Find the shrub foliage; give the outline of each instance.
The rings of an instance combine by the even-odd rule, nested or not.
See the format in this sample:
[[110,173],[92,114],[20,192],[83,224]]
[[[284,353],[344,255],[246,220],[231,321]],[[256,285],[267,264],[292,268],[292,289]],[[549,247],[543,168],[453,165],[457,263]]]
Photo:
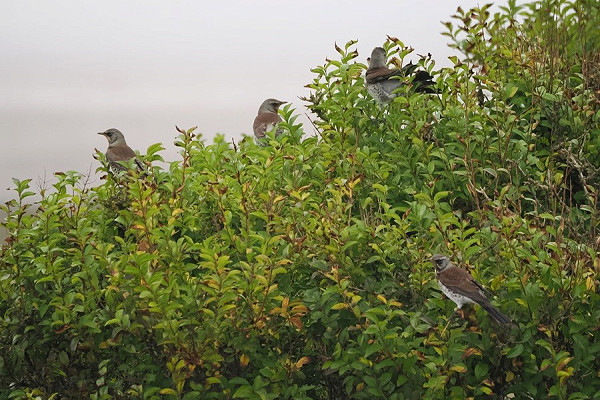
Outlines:
[[[444,32],[463,55],[451,58],[453,66],[436,71],[430,57],[418,62],[437,79],[438,95],[414,94],[407,85],[390,106],[380,109],[364,91],[364,66],[352,41],[336,49],[340,56],[315,69],[308,106],[316,115],[314,136],[305,137],[291,107],[283,108],[285,134],[261,148],[247,138],[236,145],[219,138],[206,145],[194,129],[181,130],[175,140],[182,157],[165,168],[154,165],[149,176],[107,177],[105,184],[86,188],[84,175],[74,172],[59,174],[52,190],[41,190],[38,208],[32,213],[30,181],[15,181],[15,198],[1,208],[9,214],[3,225],[11,233],[0,254],[0,398],[342,399],[547,398],[573,399],[600,398],[599,190],[600,146],[600,54],[599,11],[595,1],[546,0],[518,6],[511,2],[492,16],[488,5],[455,14]],[[449,319],[455,305],[440,294],[429,258],[434,252],[447,254],[491,290],[490,297],[515,323],[500,328],[479,307],[467,307],[464,318]],[[391,36],[384,45],[399,66],[412,50]],[[151,145],[144,158],[148,165],[160,159],[161,145]],[[99,154],[105,174],[108,165]]]

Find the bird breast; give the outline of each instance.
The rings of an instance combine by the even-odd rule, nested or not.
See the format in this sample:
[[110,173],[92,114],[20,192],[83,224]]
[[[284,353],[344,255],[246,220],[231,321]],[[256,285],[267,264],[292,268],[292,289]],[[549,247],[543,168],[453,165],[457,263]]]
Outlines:
[[383,85],[380,83],[375,83],[373,84],[367,84],[366,87],[367,91],[375,100],[379,102],[384,103],[391,101],[397,95],[389,93],[385,91]]
[[455,303],[456,303],[458,308],[463,308],[461,307],[465,304],[474,304],[474,301],[473,301],[467,297],[456,293],[452,291],[445,286],[438,282],[441,290],[447,297]]

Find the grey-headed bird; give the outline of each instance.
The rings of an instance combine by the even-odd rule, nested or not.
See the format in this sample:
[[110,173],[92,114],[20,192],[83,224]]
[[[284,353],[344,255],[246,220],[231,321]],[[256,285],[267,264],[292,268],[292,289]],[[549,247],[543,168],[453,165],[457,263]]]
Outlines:
[[484,288],[471,276],[469,272],[461,268],[455,266],[446,256],[437,254],[432,256],[432,260],[435,266],[438,283],[443,293],[457,305],[457,310],[461,309],[463,305],[477,303],[483,308],[500,324],[507,324],[511,322],[509,318],[491,304],[485,295]]
[[109,145],[105,154],[110,166],[114,173],[117,173],[128,170],[126,165],[129,160],[134,159],[135,165],[139,171],[144,171],[145,169],[143,165],[137,157],[135,152],[128,146],[122,133],[118,129],[112,128],[102,132],[97,133],[104,136],[107,138]]
[[[278,113],[278,108],[287,102],[271,98],[264,101],[259,108],[258,113],[253,122],[253,129],[255,137],[260,141],[262,139],[266,136],[266,132],[268,132],[275,128],[282,120]],[[278,136],[282,133],[282,129],[277,129],[276,136]]]
[[368,69],[366,73],[365,85],[368,93],[381,105],[388,103],[398,96],[394,91],[401,86],[408,84],[404,78],[409,78],[416,92],[425,93],[434,93],[436,92],[432,87],[434,83],[430,74],[423,70],[417,70],[417,66],[411,63],[405,66],[401,69],[392,69],[387,67],[386,54],[385,50],[381,47],[375,47],[372,52],[371,56],[368,60]]

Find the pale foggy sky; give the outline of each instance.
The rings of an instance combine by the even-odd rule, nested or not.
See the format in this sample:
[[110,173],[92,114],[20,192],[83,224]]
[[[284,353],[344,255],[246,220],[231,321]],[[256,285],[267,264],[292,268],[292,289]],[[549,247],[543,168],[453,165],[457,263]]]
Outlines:
[[[305,104],[297,98],[310,92],[303,86],[313,80],[311,68],[323,64],[326,57],[337,58],[333,42],[341,45],[358,38],[359,60],[365,63],[372,48],[382,44],[388,34],[415,48],[414,56],[431,52],[439,67],[449,65],[447,57],[453,53],[447,46],[448,38],[440,34],[444,29],[440,21],[448,21],[459,5],[464,9],[485,4],[473,0],[379,1],[209,1],[106,0],[97,2],[74,0],[0,0],[0,200],[5,201],[14,195],[4,189],[12,185],[12,179],[51,177],[55,171],[77,170],[84,173],[100,165],[92,157],[95,148],[105,151],[107,140],[95,133],[114,127],[123,131],[131,147],[143,152],[153,143],[162,142],[166,149],[162,154],[167,161],[179,158],[173,143],[176,133],[174,126],[188,128],[196,125],[210,143],[216,133],[223,133],[228,140],[252,133],[251,126],[259,105],[265,98],[272,97],[291,102],[299,115],[306,113]],[[298,119],[309,133],[314,132],[303,117]]]

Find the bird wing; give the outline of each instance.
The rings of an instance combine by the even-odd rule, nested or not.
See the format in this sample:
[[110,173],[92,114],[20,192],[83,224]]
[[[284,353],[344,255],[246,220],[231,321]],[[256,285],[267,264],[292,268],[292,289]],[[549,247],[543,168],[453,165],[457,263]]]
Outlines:
[[379,83],[384,91],[389,95],[393,93],[399,87],[408,84],[402,79],[391,79],[396,76],[402,77],[411,76],[410,80],[411,80],[415,92],[426,93],[437,93],[432,87],[436,84],[432,81],[432,77],[427,71],[421,70],[417,70],[417,66],[411,63],[402,68],[401,70],[382,67],[378,68],[369,69],[366,74],[366,81],[367,85],[370,85]]
[[374,68],[367,70],[366,75],[366,82],[369,84],[385,81],[389,79],[394,76],[401,76],[402,74],[400,70],[387,68],[385,67],[378,68]]
[[107,150],[106,155],[109,161],[117,162],[122,161],[127,161],[132,158],[135,158],[136,156],[135,152],[128,146],[117,146],[115,147],[111,147]]
[[450,268],[444,271],[443,284],[449,289],[454,292],[468,297],[479,304],[486,304],[490,302],[485,296],[483,292],[483,288],[466,270],[456,267],[453,268]]
[[[122,162],[126,162],[133,158],[137,167],[140,171],[144,170],[142,163],[137,158],[136,154],[129,146],[125,145],[126,146],[117,146],[109,148],[106,153],[106,156],[110,163],[115,166]],[[125,170],[125,168],[121,168],[117,167],[121,170]]]
[[265,137],[266,132],[271,129],[277,124],[282,121],[279,115],[274,113],[269,112],[265,112],[258,115],[255,119],[253,125],[253,130],[256,137],[261,138]]

